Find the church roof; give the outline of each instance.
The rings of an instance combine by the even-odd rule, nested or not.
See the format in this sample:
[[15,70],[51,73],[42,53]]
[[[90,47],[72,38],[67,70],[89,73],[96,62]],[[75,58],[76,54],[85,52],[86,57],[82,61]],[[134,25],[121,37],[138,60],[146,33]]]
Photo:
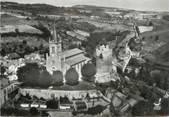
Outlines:
[[85,61],[87,60],[87,61],[91,60],[87,57],[86,57],[82,54],[78,55],[77,55],[70,58],[66,59],[65,63],[71,66]]
[[77,48],[75,48],[73,49],[64,51],[63,53],[62,51],[62,58],[66,57],[64,58],[67,59],[74,56],[84,53],[83,51]]

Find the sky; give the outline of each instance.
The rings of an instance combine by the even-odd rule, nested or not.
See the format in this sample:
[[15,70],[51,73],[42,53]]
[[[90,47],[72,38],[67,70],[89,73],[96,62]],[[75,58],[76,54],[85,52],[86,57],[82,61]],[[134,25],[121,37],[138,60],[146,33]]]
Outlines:
[[43,3],[52,5],[57,6],[65,6],[67,7],[75,5],[93,5],[100,6],[111,7],[115,7],[131,9],[146,11],[169,11],[169,0],[1,0],[3,1],[7,1],[23,3]]

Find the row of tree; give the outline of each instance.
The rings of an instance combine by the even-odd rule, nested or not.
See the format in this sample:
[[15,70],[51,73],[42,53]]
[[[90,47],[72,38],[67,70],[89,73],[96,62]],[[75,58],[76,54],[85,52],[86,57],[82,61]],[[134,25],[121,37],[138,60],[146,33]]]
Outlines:
[[[24,86],[41,87],[46,88],[53,85],[54,86],[59,86],[63,85],[63,73],[60,71],[54,71],[52,76],[47,72],[46,68],[35,63],[28,63],[24,66],[19,68],[17,72],[18,78],[19,81],[24,83]],[[83,79],[90,82],[94,81],[95,77],[94,76],[96,73],[96,69],[94,65],[90,63],[83,65],[82,71]],[[71,85],[77,85],[79,80],[79,75],[75,69],[76,68],[70,68],[66,73],[65,77],[66,83],[66,84]]]
[[40,54],[43,54],[48,52],[48,48],[44,47],[43,44],[42,44],[38,46],[32,47],[26,43],[28,42],[24,40],[22,42],[18,43],[12,42],[14,43],[3,43],[2,46],[0,53],[2,56],[11,55],[15,53],[16,55],[17,53],[18,58],[19,58],[23,57],[22,58],[26,55],[27,55],[36,51],[39,51]]

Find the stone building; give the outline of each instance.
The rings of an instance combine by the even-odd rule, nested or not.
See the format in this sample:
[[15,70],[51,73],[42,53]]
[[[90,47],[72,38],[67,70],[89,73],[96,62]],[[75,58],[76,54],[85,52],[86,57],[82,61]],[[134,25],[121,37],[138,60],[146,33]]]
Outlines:
[[75,68],[78,73],[80,77],[78,78],[81,78],[81,70],[82,66],[92,60],[89,58],[84,56],[84,52],[81,50],[77,48],[72,49],[70,50],[62,51],[62,42],[61,37],[56,33],[55,26],[52,33],[52,37],[49,40],[49,56],[47,53],[46,58],[46,67],[48,72],[52,74],[54,70],[55,71],[58,71],[56,70],[62,71],[64,75],[68,69],[72,67]]

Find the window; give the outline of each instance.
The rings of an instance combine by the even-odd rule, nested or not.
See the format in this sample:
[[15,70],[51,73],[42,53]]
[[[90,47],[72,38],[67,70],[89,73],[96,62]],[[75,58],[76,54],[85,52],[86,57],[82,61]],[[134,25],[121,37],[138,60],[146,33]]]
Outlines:
[[55,71],[56,69],[55,65],[54,67],[53,65],[52,70]]
[[55,53],[55,47],[52,47],[52,53]]
[[52,59],[52,65],[56,64],[55,63],[54,59],[53,61]]

